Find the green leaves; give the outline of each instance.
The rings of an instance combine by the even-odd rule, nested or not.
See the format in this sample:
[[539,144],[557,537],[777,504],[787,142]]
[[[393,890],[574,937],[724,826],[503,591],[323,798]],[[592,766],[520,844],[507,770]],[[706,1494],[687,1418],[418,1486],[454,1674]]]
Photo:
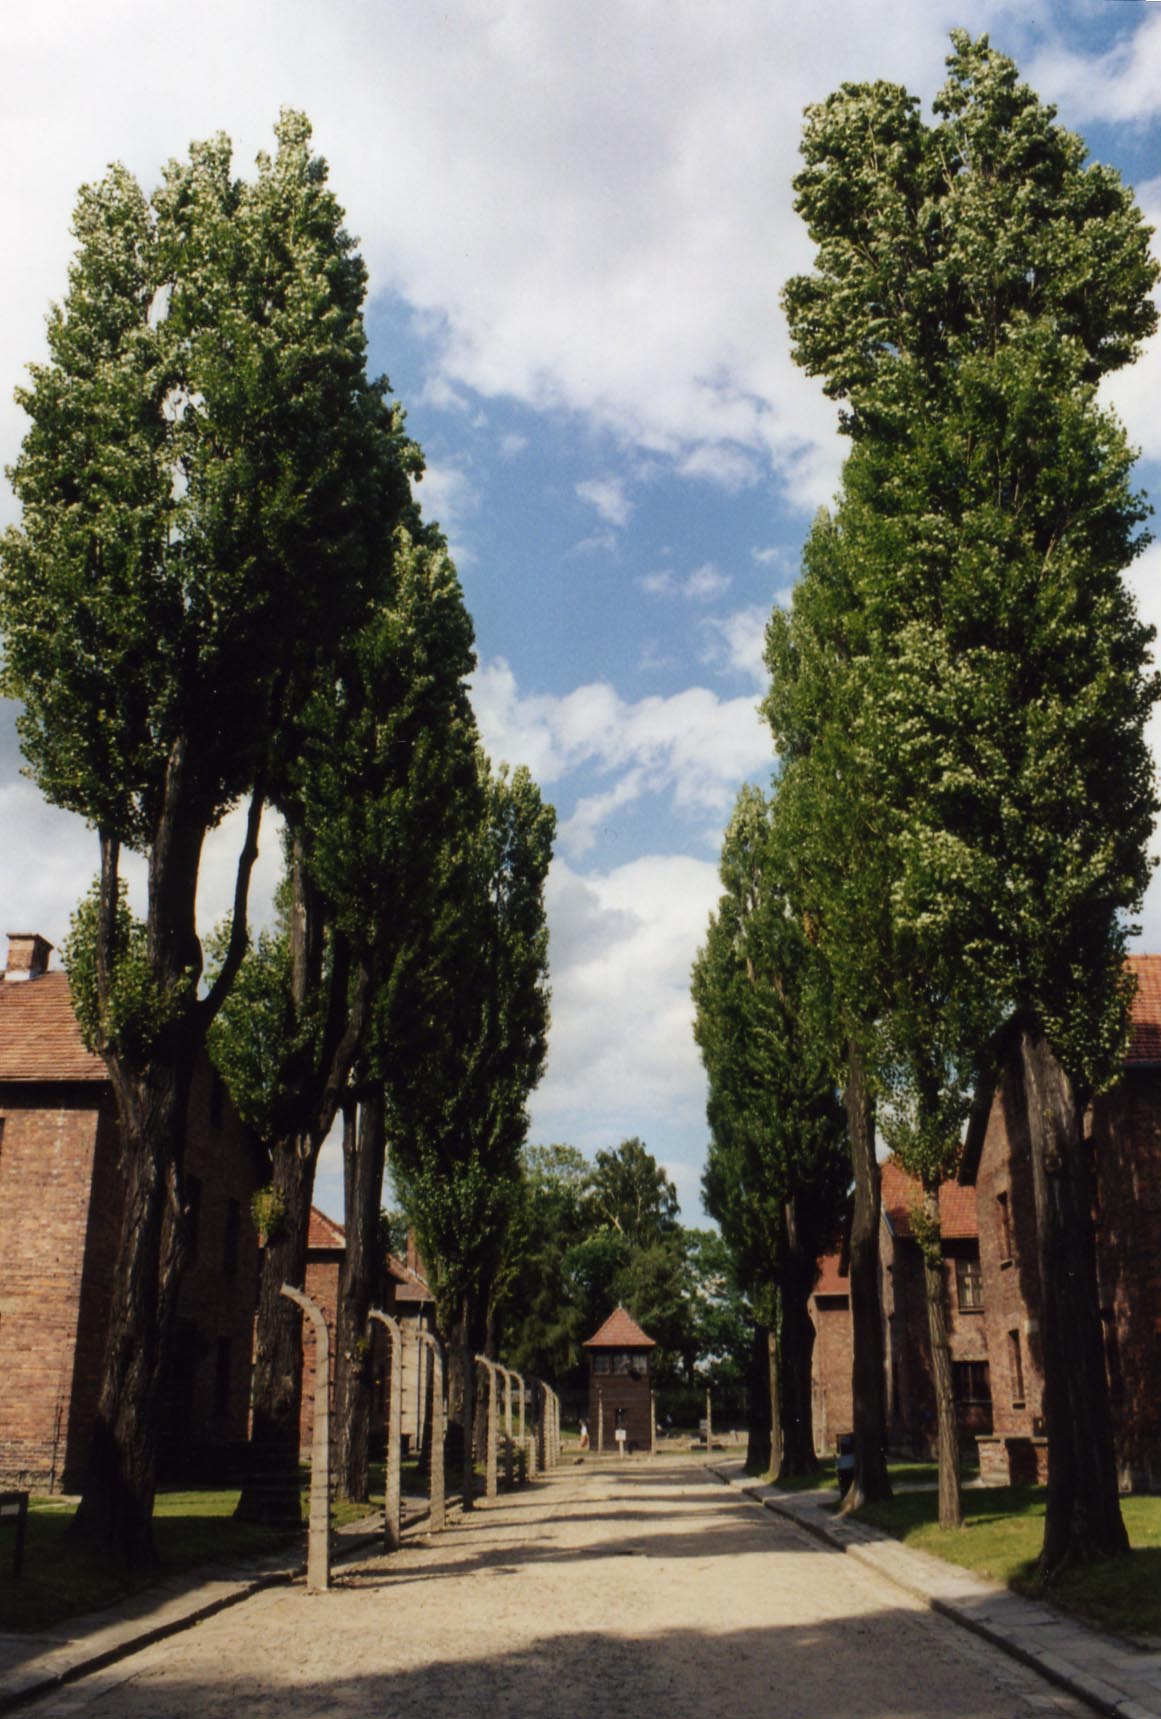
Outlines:
[[275,157],[262,159],[255,183],[234,180],[226,138],[194,146],[187,161],[170,163],[152,200],[120,166],[80,194],[74,227],[78,245],[65,304],[50,318],[50,362],[35,369],[21,399],[32,421],[11,479],[24,513],[0,548],[0,625],[5,637],[4,690],[25,703],[20,732],[34,775],[48,796],[140,850],[150,845],[176,744],[183,747],[183,795],[194,817],[210,827],[269,764],[272,740],[305,677],[360,614],[382,569],[382,545],[405,507],[418,458],[378,383],[367,381],[361,306],[365,277],[301,115],[283,115]]

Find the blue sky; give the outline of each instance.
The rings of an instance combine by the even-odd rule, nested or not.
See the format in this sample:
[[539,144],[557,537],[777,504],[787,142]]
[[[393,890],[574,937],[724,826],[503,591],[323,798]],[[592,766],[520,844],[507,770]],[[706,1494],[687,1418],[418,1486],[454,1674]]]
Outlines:
[[[447,5],[391,0],[191,0],[179,10],[148,0],[46,1],[5,20],[10,81],[0,131],[7,171],[0,198],[6,267],[0,287],[0,460],[12,460],[22,431],[11,390],[42,349],[44,309],[63,289],[76,187],[121,158],[147,183],[192,137],[227,130],[245,173],[283,103],[305,108],[372,273],[368,315],[373,368],[388,374],[429,460],[420,498],[449,533],[478,633],[477,713],[493,756],[530,764],[559,811],[561,834],[549,889],[554,1017],[549,1070],[533,1104],[533,1137],[595,1148],[636,1132],[668,1166],[693,1219],[704,1147],[704,1087],[689,1028],[688,971],[715,898],[719,835],[741,781],[769,777],[771,748],[757,717],[762,624],[773,603],[786,600],[811,514],[833,492],[843,451],[830,406],[791,363],[777,296],[785,276],[809,264],[809,246],[790,205],[802,108],[846,79],[895,78],[928,101],[942,80],[948,28],[986,29],[1099,156],[1122,168],[1155,222],[1161,219],[1161,2],[947,5],[944,0],[818,0],[808,8],[745,0],[714,10],[683,0],[505,0]],[[21,782],[10,708],[0,708],[0,929],[39,929],[58,941],[95,861],[93,837]],[[1142,486],[1161,494],[1161,356],[1156,348],[1109,392],[1143,451]],[[208,924],[225,905],[236,829],[227,823],[206,859],[201,915]],[[1161,620],[1161,551],[1151,549],[1132,573],[1144,613]],[[320,1204],[342,1211],[333,1153],[320,1177]],[[1145,946],[1161,949],[1161,895],[1146,907]],[[266,842],[259,893],[268,896],[277,854]],[[4,489],[0,522],[15,517]]]

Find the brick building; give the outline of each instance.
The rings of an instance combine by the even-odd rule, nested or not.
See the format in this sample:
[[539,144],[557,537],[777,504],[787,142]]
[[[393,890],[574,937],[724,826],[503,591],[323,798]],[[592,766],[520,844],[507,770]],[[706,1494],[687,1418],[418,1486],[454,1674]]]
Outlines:
[[[880,1244],[887,1379],[888,1445],[893,1450],[919,1456],[934,1456],[937,1450],[934,1385],[927,1318],[923,1258],[912,1231],[911,1213],[922,1201],[921,1185],[892,1157],[881,1164],[881,1207]],[[988,1343],[974,1188],[947,1182],[939,1193],[946,1316],[958,1420],[962,1442],[971,1448],[975,1439],[993,1431]]]
[[[1124,1076],[1115,1088],[1094,1101],[1084,1123],[1091,1144],[1097,1196],[1096,1225],[1098,1283],[1104,1328],[1115,1446],[1121,1484],[1126,1489],[1161,1488],[1161,955],[1139,955],[1128,961],[1137,983]],[[998,1481],[1045,1478],[1047,1462],[1039,1323],[1040,1304],[1030,1155],[1015,1074],[1007,1070],[983,1126],[969,1133],[960,1177],[976,1190],[994,1414],[993,1437],[981,1443],[981,1472]]]
[[815,1332],[815,1343],[812,1358],[812,1421],[816,1454],[833,1453],[838,1435],[851,1431],[853,1423],[852,1388],[853,1343],[847,1261],[840,1252],[825,1255],[819,1262],[819,1274],[808,1306]]
[[[949,1329],[961,1429],[977,1441],[983,1478],[997,1484],[1046,1479],[1047,1453],[1039,1324],[1040,1302],[1031,1165],[1018,1072],[1007,1068],[989,1109],[968,1133],[958,1185],[940,1190]],[[1125,1490],[1161,1489],[1161,955],[1140,955],[1128,961],[1137,983],[1123,1079],[1094,1101],[1084,1121],[1095,1173],[1097,1270],[1119,1477]],[[910,1232],[909,1212],[919,1190],[890,1159],[882,1165],[881,1285],[885,1322],[889,1446],[910,1454],[933,1449],[931,1378],[919,1250]],[[823,1258],[811,1308],[815,1328],[814,1407],[816,1449],[826,1451],[851,1424],[851,1351],[849,1285],[838,1255]]]
[[[652,1446],[652,1405],[651,1352],[657,1346],[623,1308],[618,1307],[582,1347],[589,1353],[589,1424],[592,1447],[611,1451],[623,1442],[626,1450],[650,1450]],[[625,1433],[624,1441],[617,1440],[618,1429]]]
[[[64,973],[49,970],[50,944],[35,934],[9,934],[7,966],[0,984],[0,1443],[0,1481],[49,1489],[75,1489],[83,1473],[98,1391],[122,1196],[114,1106],[104,1064],[84,1048]],[[191,1096],[187,1167],[193,1253],[179,1294],[172,1369],[164,1391],[160,1471],[169,1475],[211,1465],[246,1439],[258,1250],[249,1200],[266,1175],[255,1143],[233,1112],[207,1060],[197,1070]]]
[[[884,1329],[888,1447],[904,1455],[932,1455],[935,1451],[935,1409],[922,1256],[912,1231],[911,1210],[921,1202],[921,1186],[892,1157],[881,1164],[881,1207],[879,1237],[879,1280]],[[983,1316],[983,1287],[973,1189],[948,1182],[939,1192],[948,1325],[959,1421],[965,1446],[992,1429],[986,1325]],[[842,1254],[824,1256],[809,1308],[816,1335],[812,1369],[814,1440],[818,1454],[832,1452],[838,1435],[852,1430],[852,1334],[848,1275]]]
[[[402,1331],[403,1365],[401,1431],[406,1444],[420,1445],[425,1430],[430,1386],[430,1363],[427,1350],[416,1341],[417,1328],[434,1329],[434,1297],[419,1269],[412,1239],[408,1236],[408,1262],[387,1254],[382,1277],[372,1303],[398,1320]],[[344,1228],[317,1208],[311,1208],[304,1290],[320,1305],[332,1333],[330,1386],[333,1390],[336,1320],[342,1264],[346,1245]],[[385,1437],[389,1389],[388,1336],[380,1322],[371,1322],[373,1382],[371,1439]],[[317,1347],[312,1325],[303,1319],[304,1376],[300,1421],[300,1451],[307,1457],[311,1447]]]

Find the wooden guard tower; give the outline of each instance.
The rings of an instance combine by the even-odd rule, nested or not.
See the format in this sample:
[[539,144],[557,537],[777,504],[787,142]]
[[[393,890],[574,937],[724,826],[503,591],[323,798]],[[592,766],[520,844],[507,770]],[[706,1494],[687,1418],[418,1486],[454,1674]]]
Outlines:
[[[616,1309],[595,1334],[582,1345],[589,1355],[589,1428],[592,1448],[614,1453],[622,1444],[626,1452],[636,1450],[648,1452],[651,1446],[651,1351],[657,1346],[623,1308]],[[626,1434],[623,1440],[616,1439],[618,1428]]]

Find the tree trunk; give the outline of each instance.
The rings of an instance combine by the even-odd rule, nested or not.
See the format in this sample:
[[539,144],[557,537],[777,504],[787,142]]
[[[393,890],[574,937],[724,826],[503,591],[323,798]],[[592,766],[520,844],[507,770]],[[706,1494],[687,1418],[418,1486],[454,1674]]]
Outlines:
[[938,1449],[939,1521],[940,1528],[957,1528],[963,1525],[959,1439],[947,1319],[946,1282],[943,1261],[938,1186],[925,1184],[923,1188],[924,1233],[921,1239],[926,1307],[936,1409]]
[[1053,1581],[1067,1568],[1126,1554],[1129,1546],[1119,1504],[1099,1304],[1093,1224],[1094,1188],[1089,1149],[1083,1137],[1081,1112],[1072,1083],[1039,1027],[1025,1023],[1020,1030],[1019,1049],[1033,1170],[1041,1296],[1040,1325],[1044,1371],[1044,1407],[1048,1441],[1048,1480],[1044,1542],[1039,1565],[1044,1580]]
[[814,1447],[813,1424],[812,1361],[815,1333],[809,1313],[809,1299],[815,1278],[816,1260],[804,1247],[795,1198],[786,1205],[786,1257],[780,1277],[781,1295],[781,1373],[783,1438],[782,1475],[797,1476],[815,1473],[819,1466]]
[[884,1346],[879,1278],[880,1179],[874,1144],[874,1109],[861,1052],[853,1040],[849,1043],[848,1080],[845,1094],[854,1186],[850,1250],[850,1290],[853,1344],[852,1389],[855,1472],[843,1506],[844,1512],[856,1510],[864,1503],[891,1497],[886,1460],[886,1413],[884,1375]]
[[[304,1285],[310,1210],[319,1147],[292,1137],[274,1145],[272,1189],[277,1208],[263,1247],[256,1321],[252,1422],[248,1471],[235,1515],[240,1520],[288,1529],[301,1526],[299,1450],[303,1370],[301,1309],[280,1294],[283,1282],[300,1289]],[[330,1381],[316,1376],[315,1391],[328,1390]]]
[[377,1083],[364,1095],[356,1124],[354,1100],[345,1103],[343,1132],[346,1244],[340,1278],[335,1371],[335,1472],[338,1497],[366,1502],[369,1497],[368,1457],[372,1400],[371,1348],[368,1339],[368,1316],[382,1272],[379,1227],[385,1157],[385,1105],[382,1085]]
[[[149,1568],[157,1562],[151,1524],[155,1487],[161,1397],[185,1253],[184,1148],[193,1068],[244,946],[248,883],[256,855],[262,796],[255,796],[237,869],[234,906],[237,929],[230,942],[227,971],[204,999],[195,997],[203,960],[195,922],[196,891],[204,829],[181,810],[186,749],[180,741],[171,752],[162,807],[151,842],[148,878],[147,949],[152,981],[173,1012],[142,1056],[127,1056],[114,1031],[101,1050],[110,1075],[119,1127],[122,1206],[97,1409],[81,1502],[69,1532],[126,1570]],[[120,842],[103,830],[100,835],[101,870],[94,952],[98,998],[102,1014],[110,1020],[116,961]]]
[[751,1474],[764,1475],[771,1471],[771,1408],[769,1342],[769,1327],[755,1322],[752,1335],[748,1385],[750,1406],[746,1461],[746,1471]]
[[462,1442],[462,1473],[461,1480],[462,1508],[466,1511],[475,1507],[475,1413],[476,1389],[473,1335],[471,1325],[471,1311],[469,1299],[465,1296],[461,1307],[460,1356],[460,1379]]
[[70,1530],[71,1537],[94,1547],[122,1569],[147,1569],[158,1562],[151,1525],[155,1488],[161,1392],[185,1248],[181,1161],[190,1080],[188,1057],[178,1062],[153,1064],[133,1077],[122,1076],[115,1083],[121,1143],[122,1208],[101,1383],[82,1498]]

